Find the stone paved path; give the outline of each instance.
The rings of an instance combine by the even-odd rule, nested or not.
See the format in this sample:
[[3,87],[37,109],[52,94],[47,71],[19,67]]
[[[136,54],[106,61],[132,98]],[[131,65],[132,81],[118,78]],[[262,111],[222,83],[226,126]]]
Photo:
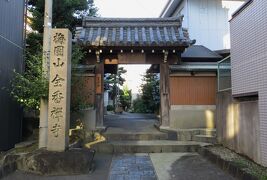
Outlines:
[[109,180],[155,180],[157,179],[153,165],[148,154],[124,154],[120,155],[114,155],[111,165],[111,167],[109,175]]
[[113,114],[105,115],[104,122],[104,127],[105,125],[108,129],[107,128],[107,133],[115,132],[116,133],[130,133],[128,132],[134,133],[139,132],[139,133],[143,132],[148,133],[159,133],[159,131],[154,127],[154,123],[158,121],[155,115],[153,114],[145,114],[131,113],[123,112],[123,114]]

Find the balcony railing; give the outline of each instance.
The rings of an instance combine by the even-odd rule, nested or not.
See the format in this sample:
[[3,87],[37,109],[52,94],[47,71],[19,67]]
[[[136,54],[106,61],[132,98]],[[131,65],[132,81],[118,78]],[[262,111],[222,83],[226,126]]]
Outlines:
[[230,90],[231,88],[231,60],[230,56],[229,56],[224,59],[218,62],[218,90],[219,92],[222,91]]

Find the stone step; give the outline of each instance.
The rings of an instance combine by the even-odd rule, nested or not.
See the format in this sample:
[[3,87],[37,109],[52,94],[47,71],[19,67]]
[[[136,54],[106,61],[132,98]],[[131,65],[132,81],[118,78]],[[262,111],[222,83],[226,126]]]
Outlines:
[[216,136],[216,129],[199,129],[199,134],[201,135],[205,135]]
[[102,153],[154,153],[173,152],[197,152],[201,145],[202,146],[209,145],[208,143],[204,143],[191,141],[181,141],[161,140],[155,140],[151,141],[117,141],[107,142],[95,145],[91,147],[97,151],[95,152]]
[[214,144],[216,143],[216,136],[208,135],[194,135],[193,137],[193,141],[200,142],[204,142]]
[[168,140],[168,134],[162,133],[130,133],[126,134],[116,133],[105,133],[104,136],[107,140],[108,141],[119,141],[123,140],[130,141],[137,141],[154,140]]
[[216,136],[216,129],[211,129],[199,128],[197,129],[179,129],[177,132],[177,139],[180,141],[192,141],[194,136],[199,135],[205,135],[212,136]]

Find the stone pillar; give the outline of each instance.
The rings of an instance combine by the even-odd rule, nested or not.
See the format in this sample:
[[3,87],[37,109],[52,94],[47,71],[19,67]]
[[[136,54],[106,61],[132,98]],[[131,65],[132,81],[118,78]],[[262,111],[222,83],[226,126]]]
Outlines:
[[169,113],[170,107],[170,102],[169,98],[170,90],[169,83],[170,85],[169,78],[169,65],[166,61],[166,63],[161,63],[160,66],[160,104],[161,125],[160,128],[163,129],[168,129],[170,125]]
[[70,101],[71,69],[71,49],[72,37],[71,32],[67,29],[53,29],[51,35],[51,49],[50,72],[49,90],[48,115],[48,139],[47,150],[52,151],[64,151],[68,148],[69,142],[69,129],[70,107]]
[[103,125],[104,115],[104,63],[102,62],[98,62],[96,65],[96,71],[95,69],[96,75],[96,102],[95,100],[96,106],[96,128],[99,129],[104,129],[104,123]]

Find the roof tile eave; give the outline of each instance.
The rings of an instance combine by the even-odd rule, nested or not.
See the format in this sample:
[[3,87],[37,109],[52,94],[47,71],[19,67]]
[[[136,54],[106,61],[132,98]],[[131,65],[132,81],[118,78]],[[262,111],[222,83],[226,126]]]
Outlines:
[[121,18],[117,19],[111,18],[85,18],[84,23],[84,27],[78,29],[76,34],[75,39],[86,42],[89,46],[92,45],[96,47],[122,46],[123,47],[152,47],[185,46],[189,46],[193,43],[189,38],[188,31],[181,27],[182,17],[176,18],[151,18],[137,19]]
[[189,43],[185,43],[167,44],[163,44],[161,45],[153,43],[154,44],[145,44],[147,45],[141,44],[122,44],[118,45],[110,44],[102,45],[104,44],[95,45],[97,44],[91,44],[85,43],[85,45],[89,48],[108,48],[112,49],[112,48],[116,49],[123,48],[136,48],[140,49],[144,48],[144,49],[148,48],[152,48],[173,49],[177,49],[181,47],[182,47],[186,48],[190,46]]

